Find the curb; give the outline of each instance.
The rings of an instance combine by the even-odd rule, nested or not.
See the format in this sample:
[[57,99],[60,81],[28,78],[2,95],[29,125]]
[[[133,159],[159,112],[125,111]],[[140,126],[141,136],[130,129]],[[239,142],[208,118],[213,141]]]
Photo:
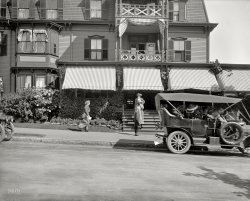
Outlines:
[[79,145],[83,145],[102,146],[107,146],[116,148],[121,147],[127,147],[136,148],[134,147],[143,148],[157,148],[154,144],[150,144],[134,143],[122,143],[102,141],[89,141],[77,140],[61,139],[47,138],[35,137],[37,138],[31,137],[14,137],[10,140],[16,142],[25,142],[40,143],[59,144]]

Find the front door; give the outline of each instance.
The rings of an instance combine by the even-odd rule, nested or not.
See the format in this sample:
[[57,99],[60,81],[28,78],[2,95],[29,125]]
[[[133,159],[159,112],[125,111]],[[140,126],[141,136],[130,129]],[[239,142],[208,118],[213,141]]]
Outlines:
[[139,93],[143,94],[142,95],[142,97],[145,101],[144,108],[144,110],[155,110],[155,95],[159,92],[145,91],[129,91],[124,93],[124,99],[125,109],[134,109],[134,103],[136,98],[136,94]]

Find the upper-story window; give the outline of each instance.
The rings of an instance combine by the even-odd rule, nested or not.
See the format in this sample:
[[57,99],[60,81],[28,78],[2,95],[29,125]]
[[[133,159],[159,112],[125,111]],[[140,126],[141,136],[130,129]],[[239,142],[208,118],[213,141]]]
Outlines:
[[7,34],[2,34],[4,33],[0,32],[0,56],[6,56],[7,54]]
[[186,19],[186,0],[173,0],[169,1],[169,20],[175,22],[181,21],[185,21]]
[[19,0],[18,3],[18,18],[21,19],[27,19],[31,16],[29,14],[30,8],[30,1],[24,0]]
[[0,5],[0,17],[2,18],[6,18],[6,10],[7,4],[6,0],[1,0]]
[[40,17],[43,19],[63,19],[63,0],[39,0],[39,3],[37,5],[39,8],[40,13]]
[[104,37],[98,36],[92,36],[87,39],[85,39],[84,44],[84,56],[85,60],[107,60],[108,58],[108,40],[103,38]]
[[191,41],[184,39],[179,38],[177,39],[173,39],[169,41],[169,61],[180,62],[190,62],[191,60]]
[[102,0],[91,0],[90,3],[90,18],[101,18],[102,16]]
[[24,29],[20,29],[18,35],[18,52],[21,53],[46,53],[46,49],[48,41],[48,38],[46,30],[38,30]]

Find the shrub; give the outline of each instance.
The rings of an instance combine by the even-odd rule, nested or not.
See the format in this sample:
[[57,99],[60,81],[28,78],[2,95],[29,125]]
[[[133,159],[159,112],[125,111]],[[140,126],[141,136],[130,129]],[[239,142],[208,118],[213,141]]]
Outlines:
[[31,119],[38,120],[43,121],[41,122],[47,121],[53,117],[53,116],[57,115],[59,107],[59,100],[58,102],[59,93],[57,90],[45,89],[26,89],[17,93],[13,93],[5,94],[2,99],[1,101],[1,105],[3,108],[4,113],[8,114],[6,115],[11,115],[15,117],[15,119],[20,118],[23,122],[27,122]]
[[[122,112],[123,96],[120,92],[116,93],[112,96],[108,98],[100,96],[100,97],[93,99],[91,99],[90,111],[90,115],[93,119],[97,119],[97,118],[101,119],[103,118],[106,120],[117,120],[121,121],[122,119]],[[63,90],[61,96],[61,107],[59,115],[62,118],[69,118],[76,119],[80,117],[84,110],[84,103],[86,99],[80,95],[77,98],[73,90]]]

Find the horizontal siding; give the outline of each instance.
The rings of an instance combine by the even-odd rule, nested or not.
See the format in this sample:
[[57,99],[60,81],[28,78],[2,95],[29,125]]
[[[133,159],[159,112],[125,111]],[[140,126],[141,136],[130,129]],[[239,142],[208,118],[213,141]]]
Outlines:
[[82,7],[83,5],[83,0],[64,0],[64,4],[63,19],[66,20],[84,20],[84,16]]
[[[64,31],[60,33],[64,34],[61,36],[60,34],[59,39],[59,48],[60,46],[59,52],[59,56],[60,60],[69,61],[84,61],[84,39],[89,37],[90,36],[98,35],[104,37],[104,39],[108,39],[108,60],[110,61],[114,61],[115,59],[115,42],[114,37],[115,39],[115,33],[111,32],[104,31],[104,30],[97,32],[93,30],[94,31],[89,31],[85,30],[85,31],[80,30],[76,30],[74,31]],[[72,41],[70,43],[70,37]]]
[[70,60],[70,54],[71,56],[70,50],[71,52],[70,47],[70,33],[66,32],[61,32],[61,34],[59,36],[59,58],[62,60]]
[[187,3],[187,21],[190,22],[194,22],[198,23],[207,22],[205,10],[204,5],[202,1],[203,0],[188,0]]
[[204,38],[191,38],[188,40],[191,40],[191,62],[196,63],[205,63],[207,59],[207,54],[206,39]]

